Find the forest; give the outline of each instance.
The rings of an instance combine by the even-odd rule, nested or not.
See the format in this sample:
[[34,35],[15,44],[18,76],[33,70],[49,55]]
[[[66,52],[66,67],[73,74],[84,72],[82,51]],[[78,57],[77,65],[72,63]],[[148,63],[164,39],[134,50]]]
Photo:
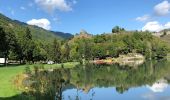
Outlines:
[[49,41],[40,41],[37,39],[33,38],[32,34],[29,28],[30,27],[26,27],[22,34],[18,36],[19,35],[15,34],[13,30],[9,28],[9,29],[1,27],[0,28],[0,45],[1,43],[0,47],[1,55],[0,53],[1,58],[9,59],[9,61],[13,62],[13,61],[17,62],[21,64],[28,63],[34,63],[38,62],[45,63],[48,61],[53,61],[56,63],[60,63],[78,61],[82,62],[82,59],[91,60],[96,59],[94,58],[104,59],[107,57],[117,57],[121,54],[125,55],[129,53],[139,53],[143,55],[148,59],[161,59],[166,58],[167,54],[169,53],[170,49],[166,42],[162,40],[158,37],[154,36],[150,32],[146,31],[145,32],[139,31],[127,31],[123,28],[117,26],[112,29],[112,33],[105,33],[98,35],[92,35],[83,30],[80,33],[69,39],[63,39],[53,38],[53,40]]

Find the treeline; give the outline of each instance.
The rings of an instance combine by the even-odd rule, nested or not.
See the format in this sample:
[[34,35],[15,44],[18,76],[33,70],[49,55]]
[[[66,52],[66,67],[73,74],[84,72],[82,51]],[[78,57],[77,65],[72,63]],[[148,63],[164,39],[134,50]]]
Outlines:
[[60,39],[55,38],[53,43],[48,41],[42,41],[34,39],[29,28],[26,28],[20,36],[19,36],[13,32],[10,28],[8,29],[0,27],[0,58],[5,58],[5,65],[7,60],[7,59],[20,62],[22,64],[26,63],[45,62],[49,60],[52,60],[56,62],[56,63],[60,63],[65,60],[69,61],[68,60],[67,52],[69,48],[67,43]]
[[[137,32],[139,31],[133,32],[128,32],[123,29],[119,28],[116,27],[117,30],[112,31],[115,32],[115,31],[118,33],[113,33],[97,35],[93,36],[89,35],[90,36],[85,35],[85,37],[81,36],[82,34],[72,39],[69,43],[71,47],[70,55],[71,59],[83,59],[81,58],[89,59],[110,57],[118,57],[120,54],[125,55],[123,54],[134,53],[139,53],[145,56],[147,60],[148,59],[161,59],[166,57],[170,49],[169,48],[167,44],[159,38],[154,36],[149,32]],[[83,33],[86,34],[88,33]]]
[[123,29],[123,28],[116,27],[111,31],[114,33],[107,34],[95,35],[93,36],[84,31],[77,35],[73,38],[69,40],[64,40],[54,39],[53,42],[44,42],[34,39],[33,38],[30,29],[28,28],[27,27],[21,36],[17,36],[11,29],[4,29],[0,27],[0,57],[3,57],[7,59],[7,58],[11,60],[20,61],[20,63],[24,63],[45,62],[49,60],[51,60],[55,62],[55,63],[59,63],[71,61],[81,61],[82,59],[91,60],[95,58],[116,57],[118,57],[120,54],[137,53],[143,54],[146,58],[151,59],[160,59],[166,57],[167,53],[169,52],[169,48],[166,44],[166,43],[162,41],[158,38],[154,36],[150,35],[152,34],[148,32],[128,32]]

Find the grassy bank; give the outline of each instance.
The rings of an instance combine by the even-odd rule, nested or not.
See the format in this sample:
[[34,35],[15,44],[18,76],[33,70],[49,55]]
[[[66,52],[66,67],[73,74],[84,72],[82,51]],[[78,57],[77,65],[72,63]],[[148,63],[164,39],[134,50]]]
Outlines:
[[[16,75],[24,72],[26,66],[29,66],[32,70],[34,67],[35,66],[44,66],[45,69],[54,68],[61,68],[61,64],[46,65],[48,64],[42,65],[37,64],[35,65],[11,65],[7,67],[0,67],[0,97],[9,97],[14,96],[21,93],[23,91],[18,91],[13,84],[13,79]],[[76,66],[76,65],[80,63],[75,62],[71,62],[69,63],[65,63],[63,64],[64,68],[72,68]]]

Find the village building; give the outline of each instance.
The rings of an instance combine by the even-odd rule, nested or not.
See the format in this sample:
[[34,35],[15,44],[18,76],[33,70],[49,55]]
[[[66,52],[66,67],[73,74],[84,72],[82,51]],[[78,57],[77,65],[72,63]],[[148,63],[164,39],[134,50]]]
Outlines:
[[[5,63],[5,59],[2,54],[1,52],[0,55],[0,64],[4,64]],[[8,64],[8,59],[7,62]]]

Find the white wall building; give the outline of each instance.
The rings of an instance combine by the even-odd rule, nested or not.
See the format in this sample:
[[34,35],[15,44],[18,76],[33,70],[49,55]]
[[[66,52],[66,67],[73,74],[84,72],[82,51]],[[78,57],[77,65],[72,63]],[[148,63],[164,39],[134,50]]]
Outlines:
[[[5,58],[0,58],[0,64],[4,64],[5,62]],[[7,63],[8,63],[8,62],[7,61]]]
[[[0,58],[0,64],[4,64],[5,62],[5,58]],[[6,63],[8,63],[8,59],[7,57]]]

